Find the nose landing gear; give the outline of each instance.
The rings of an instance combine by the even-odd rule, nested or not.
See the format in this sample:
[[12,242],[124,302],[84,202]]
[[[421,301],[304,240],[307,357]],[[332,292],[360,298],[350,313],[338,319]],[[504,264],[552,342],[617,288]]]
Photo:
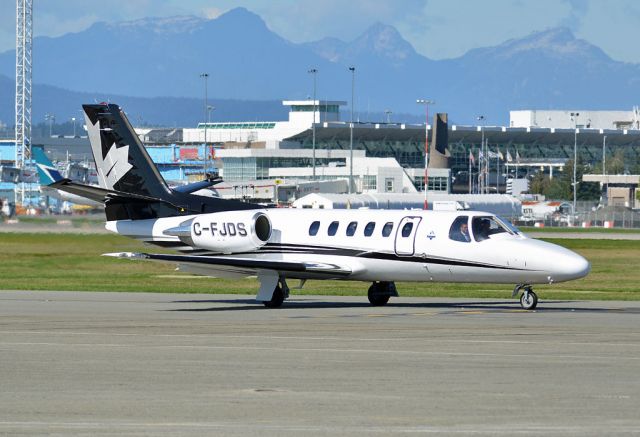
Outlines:
[[522,289],[522,294],[520,298],[520,303],[522,308],[526,310],[533,310],[536,308],[538,301],[538,297],[530,285],[517,285],[514,289],[512,296],[515,297]]

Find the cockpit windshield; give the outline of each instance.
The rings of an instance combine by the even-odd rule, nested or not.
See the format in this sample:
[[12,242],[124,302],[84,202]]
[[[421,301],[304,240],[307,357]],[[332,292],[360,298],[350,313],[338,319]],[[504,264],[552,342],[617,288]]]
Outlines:
[[489,239],[493,236],[498,234],[505,233],[513,234],[514,232],[501,221],[493,216],[479,216],[472,219],[472,229],[475,240],[479,242]]
[[498,216],[494,217],[501,223],[505,226],[514,234],[523,234],[523,232],[510,221],[500,216]]

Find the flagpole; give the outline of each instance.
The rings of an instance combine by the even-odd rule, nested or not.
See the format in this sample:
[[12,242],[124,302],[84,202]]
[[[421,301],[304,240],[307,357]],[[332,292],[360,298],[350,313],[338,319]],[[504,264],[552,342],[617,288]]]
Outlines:
[[506,169],[505,186],[505,194],[506,192],[506,183],[509,173],[509,159],[510,155],[508,149],[508,145],[507,148],[507,152],[505,165]]
[[483,160],[483,147],[482,143],[479,149],[479,153],[477,167],[477,183],[476,192],[477,194],[481,194],[482,190],[481,186],[482,182],[482,178]]
[[499,164],[500,156],[499,147],[497,148],[496,157],[496,194],[500,193],[499,192],[499,176],[500,162]]
[[470,152],[470,156],[468,157],[469,169],[468,177],[469,183],[469,194],[471,194],[472,182],[472,173],[471,175],[472,169],[472,163],[471,158],[473,151],[471,146]]
[[485,166],[484,173],[483,182],[484,189],[483,194],[487,194],[488,193],[489,183],[490,183],[489,178],[489,169],[490,159],[488,145],[488,141],[489,140],[485,139]]

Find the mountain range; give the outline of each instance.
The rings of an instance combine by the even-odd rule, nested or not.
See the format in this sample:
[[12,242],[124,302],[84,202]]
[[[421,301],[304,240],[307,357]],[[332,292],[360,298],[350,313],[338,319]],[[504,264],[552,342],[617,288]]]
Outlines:
[[[352,42],[331,38],[300,44],[293,43],[272,32],[259,16],[243,8],[236,8],[214,19],[191,17],[152,18],[118,23],[96,23],[84,31],[53,38],[37,37],[34,42],[34,120],[48,112],[57,113],[60,103],[79,109],[82,101],[107,100],[134,106],[125,109],[150,123],[169,125],[193,123],[202,119],[204,86],[200,73],[209,72],[208,93],[215,107],[214,119],[283,119],[286,112],[279,99],[308,99],[313,93],[313,80],[307,70],[317,68],[317,97],[350,101],[352,76],[347,67],[355,66],[355,110],[361,120],[371,113],[381,114],[387,109],[415,120],[423,109],[415,105],[416,98],[428,98],[437,101],[432,111],[448,112],[453,123],[473,123],[477,115],[483,114],[488,124],[508,124],[509,109],[629,109],[640,100],[640,65],[615,61],[597,47],[576,37],[566,28],[549,29],[491,47],[474,49],[455,59],[435,60],[420,55],[393,26],[375,23]],[[0,54],[0,91],[1,101],[13,82],[15,51]],[[0,108],[0,120],[13,120],[11,104],[10,113]],[[234,103],[239,112],[227,111]]]

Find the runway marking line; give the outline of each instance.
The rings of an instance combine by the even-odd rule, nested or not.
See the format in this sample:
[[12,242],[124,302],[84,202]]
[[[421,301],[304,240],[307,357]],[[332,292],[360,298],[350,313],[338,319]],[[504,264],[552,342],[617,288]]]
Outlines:
[[594,359],[599,360],[623,360],[640,361],[640,357],[619,356],[575,355],[561,355],[536,353],[532,354],[510,354],[488,353],[420,351],[371,349],[316,348],[299,348],[240,346],[185,345],[149,345],[105,343],[64,343],[42,342],[2,342],[0,346],[40,346],[63,347],[95,347],[128,348],[172,349],[191,350],[218,350],[261,351],[300,352],[325,352],[348,353],[395,354],[441,356],[488,357],[502,357],[536,359],[545,358],[584,360]]
[[[243,335],[208,333],[196,334],[149,334],[127,333],[84,332],[62,331],[0,331],[0,334],[18,335],[22,334],[29,335],[38,334],[36,335],[89,336],[139,337],[164,338],[194,338],[211,339],[215,338],[246,339],[287,340],[342,341],[377,342],[386,341],[418,340],[424,342],[436,343],[441,342],[447,343],[482,344],[521,344],[567,346],[598,346],[621,347],[640,347],[640,343],[617,343],[609,341],[589,342],[535,341],[521,339],[515,340],[496,340],[435,338],[413,337],[373,338],[347,337],[332,337],[328,336],[320,337],[315,336],[263,335]],[[571,335],[593,336],[589,333],[576,333]],[[628,332],[625,334],[640,334],[640,333]],[[527,335],[536,336],[539,334],[524,334]]]
[[564,425],[533,425],[529,424],[487,425],[478,424],[443,426],[418,425],[414,426],[390,425],[341,425],[311,424],[307,425],[303,424],[278,425],[261,422],[253,423],[186,422],[109,421],[99,422],[95,421],[89,422],[23,421],[0,421],[0,427],[7,429],[11,427],[27,428],[34,427],[44,427],[48,429],[65,428],[76,430],[80,428],[102,430],[115,428],[120,430],[146,428],[151,429],[165,429],[169,428],[186,429],[225,429],[265,431],[314,432],[334,433],[338,432],[355,433],[374,433],[379,434],[400,433],[477,434],[507,435],[532,433],[546,435],[557,433],[587,435],[605,435],[611,433],[637,433],[638,425],[610,425],[606,424]]

